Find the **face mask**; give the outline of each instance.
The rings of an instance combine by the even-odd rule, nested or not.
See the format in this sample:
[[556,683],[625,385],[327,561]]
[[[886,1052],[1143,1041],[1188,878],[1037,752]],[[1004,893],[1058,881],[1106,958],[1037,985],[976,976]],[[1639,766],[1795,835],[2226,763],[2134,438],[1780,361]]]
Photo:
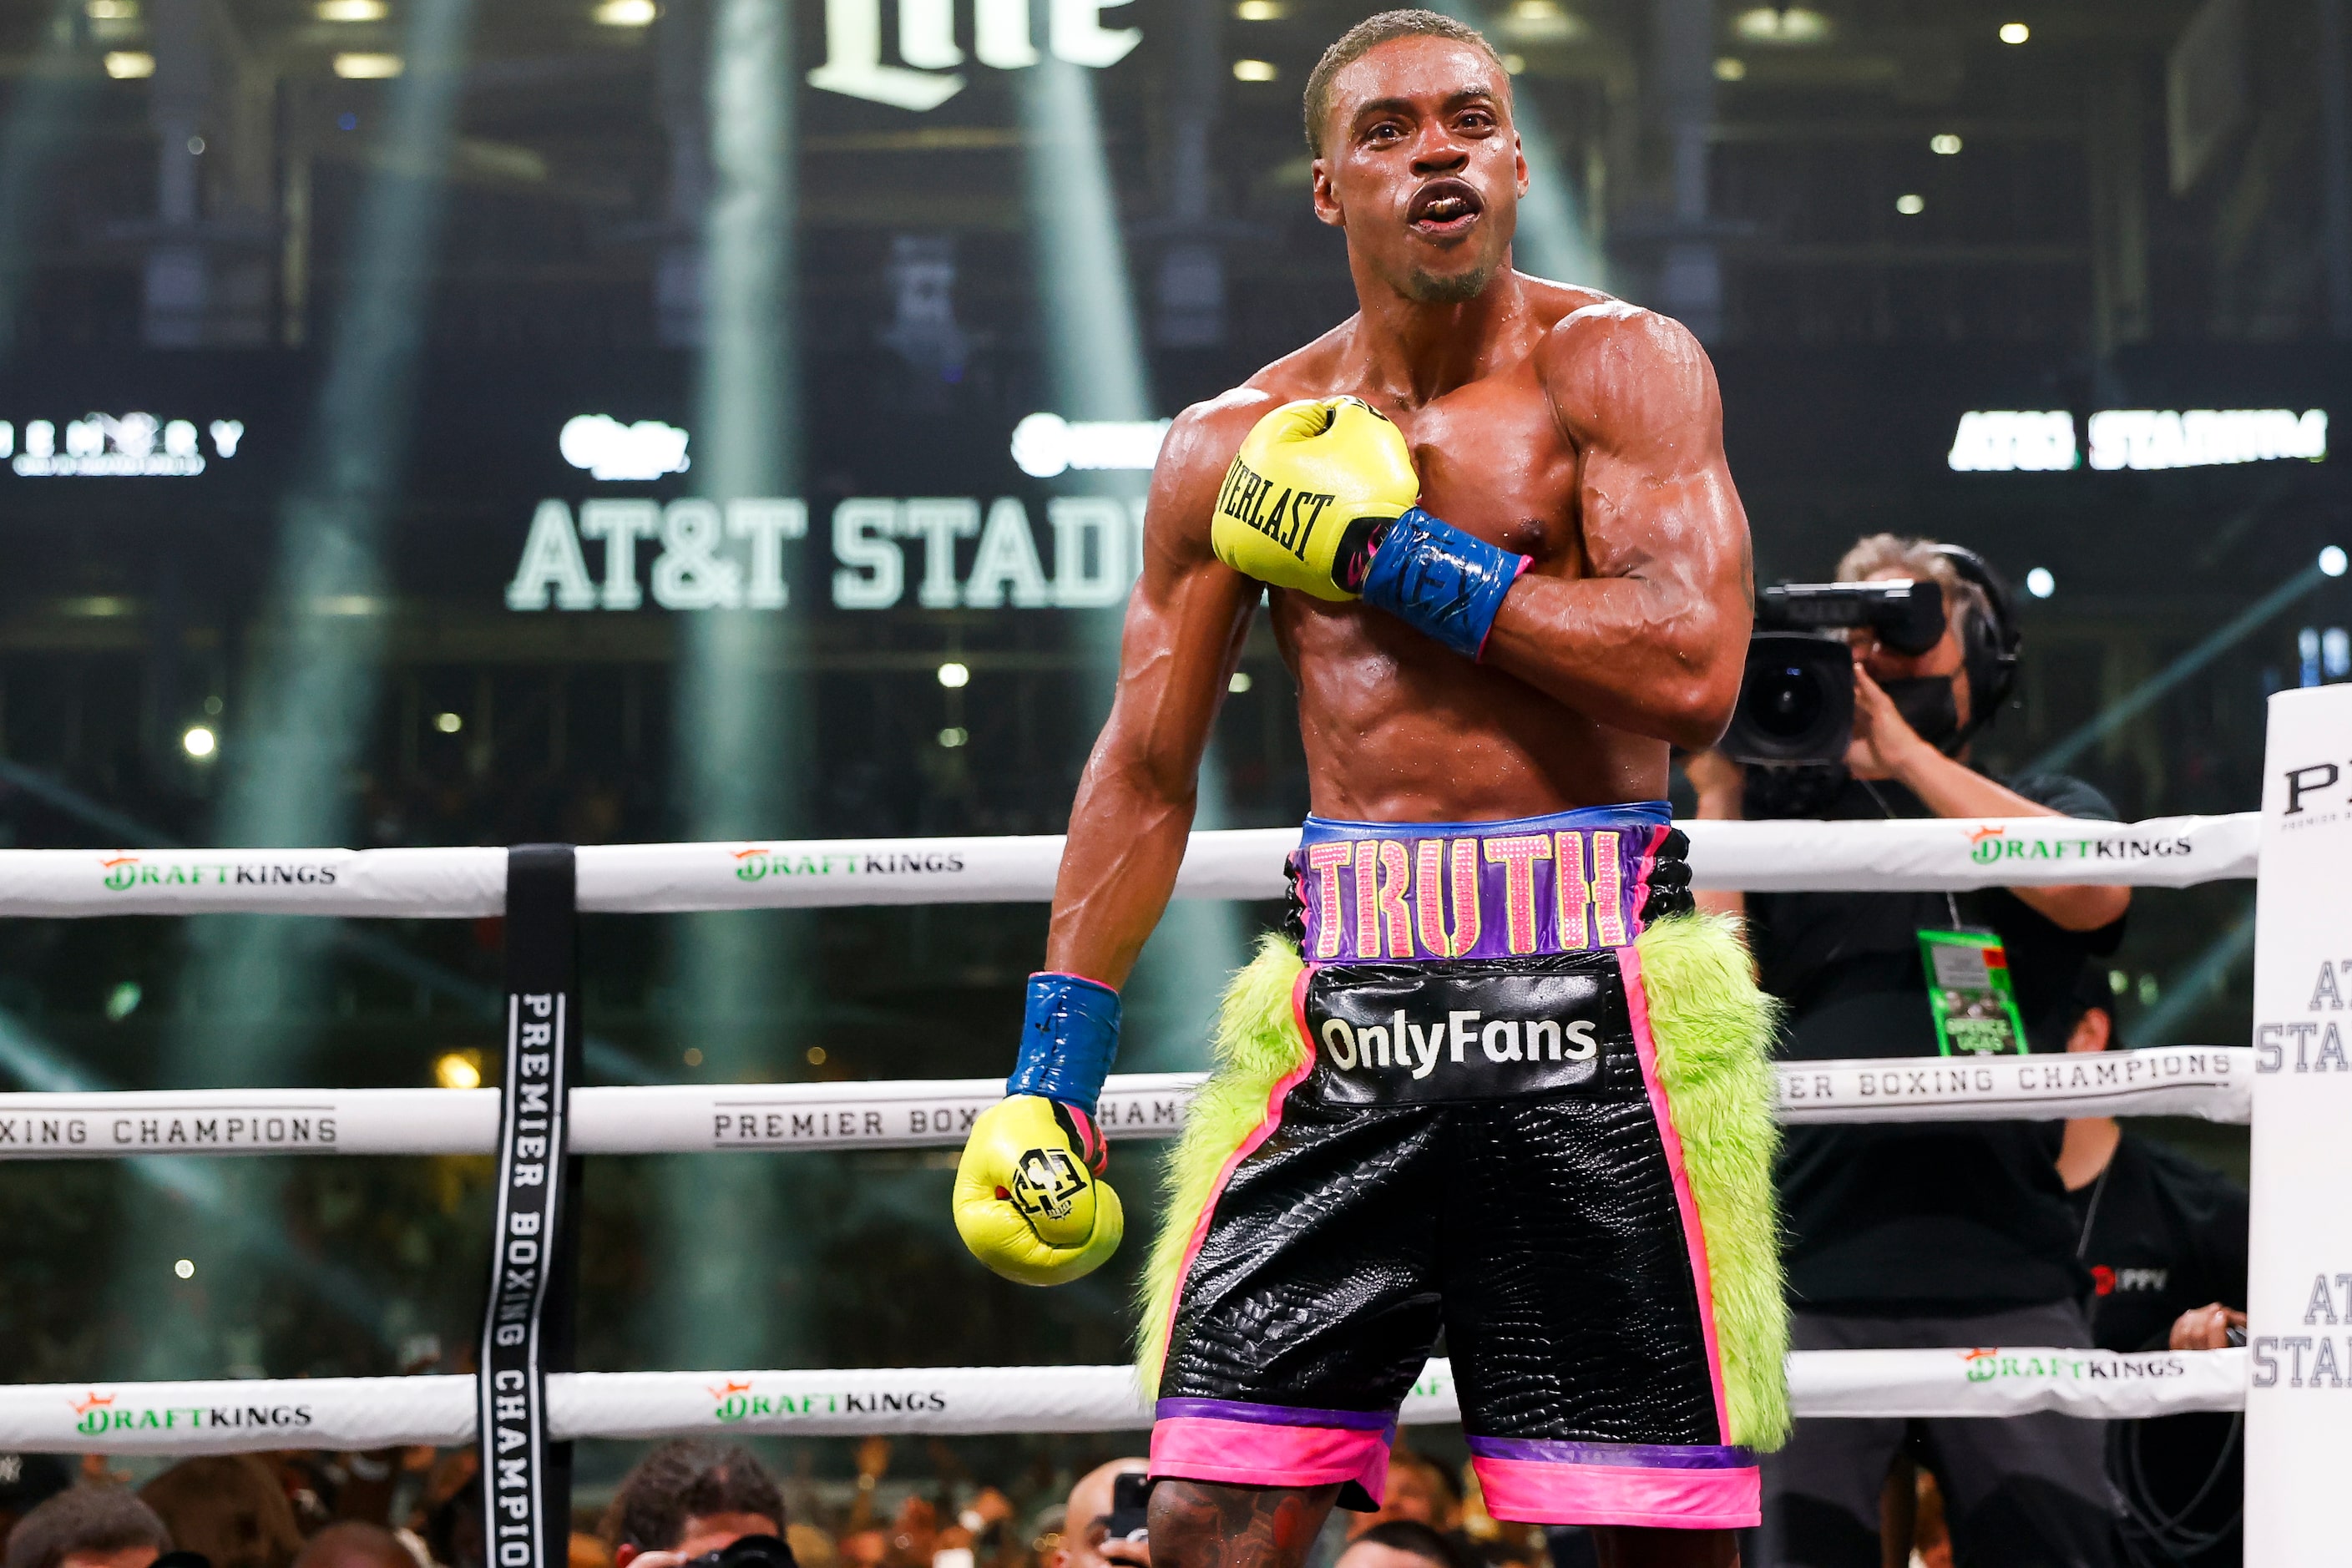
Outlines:
[[1949,677],[1922,677],[1883,680],[1879,683],[1906,721],[1922,739],[1947,753],[1958,739],[1960,727],[1952,681]]

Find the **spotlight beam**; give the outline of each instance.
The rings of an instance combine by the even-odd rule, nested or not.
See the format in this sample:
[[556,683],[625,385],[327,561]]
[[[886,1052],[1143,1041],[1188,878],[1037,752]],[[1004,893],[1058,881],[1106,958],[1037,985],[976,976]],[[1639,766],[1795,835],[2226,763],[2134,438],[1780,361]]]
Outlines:
[[[702,221],[704,281],[692,476],[698,495],[716,502],[794,494],[800,472],[796,233],[796,93],[792,6],[783,0],[712,0],[703,92],[712,186]],[[790,656],[803,630],[796,605],[783,609],[707,609],[680,616],[673,763],[688,837],[698,839],[770,837],[805,830],[810,704]],[[790,1222],[772,1172],[678,1158],[660,1167],[668,1288],[657,1294],[653,1328],[672,1365],[812,1364],[807,1290],[778,1300],[779,1282],[807,1278],[814,1257],[804,1228]],[[677,1003],[667,1020],[672,1059],[698,1064],[698,1076],[747,1082],[792,1077],[812,963],[813,922],[804,912],[732,912],[677,916],[667,925]]]
[[[299,474],[281,505],[279,558],[245,708],[256,717],[233,735],[215,837],[230,847],[331,843],[344,836],[350,806],[345,779],[356,762],[376,703],[387,606],[378,542],[408,441],[432,265],[440,234],[472,0],[415,0],[403,37],[406,71],[390,85],[384,156],[371,176],[354,228],[351,286],[338,310]],[[282,998],[320,981],[321,934],[289,918],[200,922],[190,931],[199,1012],[182,1034],[178,1055],[201,1054],[216,1081],[280,1074],[299,1038]]]
[[[1054,411],[1069,420],[1131,421],[1152,417],[1152,396],[1119,216],[1101,131],[1093,71],[1049,56],[1016,77],[1024,143],[1024,203],[1032,236],[1031,267]],[[1126,1059],[1139,1071],[1205,1065],[1204,1043],[1217,997],[1244,954],[1239,912],[1227,903],[1180,900],[1170,905],[1125,989]],[[1121,614],[1109,610],[1075,612],[1098,720],[1116,684]],[[1224,826],[1225,794],[1214,742],[1200,764],[1195,826]],[[1140,506],[1146,477],[1133,473],[1077,475],[1067,482]]]

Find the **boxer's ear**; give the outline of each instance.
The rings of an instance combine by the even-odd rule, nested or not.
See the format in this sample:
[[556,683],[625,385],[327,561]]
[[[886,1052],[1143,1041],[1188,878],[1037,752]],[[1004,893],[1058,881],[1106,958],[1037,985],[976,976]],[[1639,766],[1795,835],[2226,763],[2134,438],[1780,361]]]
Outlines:
[[1344,210],[1339,200],[1327,160],[1318,156],[1310,164],[1310,174],[1313,206],[1318,221],[1331,226],[1344,228],[1346,225]]

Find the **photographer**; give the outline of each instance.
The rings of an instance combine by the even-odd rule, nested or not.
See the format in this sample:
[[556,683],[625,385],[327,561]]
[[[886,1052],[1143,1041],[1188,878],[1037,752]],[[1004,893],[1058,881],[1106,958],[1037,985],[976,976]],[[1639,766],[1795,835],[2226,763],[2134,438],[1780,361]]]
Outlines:
[[[2043,1132],[2025,1123],[1880,1124],[1788,1128],[1778,1173],[1795,1349],[1853,1349],[2010,1344],[2084,1347],[2093,1343],[2082,1305],[2088,1283],[2075,1254],[2079,1233]],[[1783,1053],[1793,1059],[1935,1057],[1951,1047],[1928,991],[1928,955],[1939,945],[1977,944],[1986,972],[2007,969],[2027,1049],[2061,1050],[2075,1015],[2067,1005],[2088,959],[2116,949],[2129,896],[2122,888],[2068,886],[1947,893],[1703,894],[1702,907],[1744,915],[1763,986],[1790,1005]],[[2114,817],[2112,806],[2087,784],[2057,775],[1998,781],[1969,766],[1968,741],[1997,710],[2013,675],[2016,633],[2005,588],[1972,553],[1882,533],[1861,540],[1839,564],[1841,582],[1932,580],[1944,591],[1944,637],[1920,654],[1900,654],[1866,631],[1855,632],[1853,735],[1843,768],[1745,769],[1712,752],[1690,761],[1700,818]],[[1801,1424],[1787,1449],[1765,1461],[1767,1562],[1788,1568],[1876,1568],[1882,1487],[1899,1449],[1937,1474],[1961,1562],[2105,1566],[2112,1559],[2101,1424],[2047,1413],[2006,1420],[1831,1420]]]
[[712,1568],[793,1568],[792,1553],[782,1539],[786,1511],[779,1487],[766,1468],[749,1450],[698,1439],[674,1439],[652,1448],[623,1479],[603,1520],[603,1533],[613,1548],[617,1568],[686,1568],[702,1563]]

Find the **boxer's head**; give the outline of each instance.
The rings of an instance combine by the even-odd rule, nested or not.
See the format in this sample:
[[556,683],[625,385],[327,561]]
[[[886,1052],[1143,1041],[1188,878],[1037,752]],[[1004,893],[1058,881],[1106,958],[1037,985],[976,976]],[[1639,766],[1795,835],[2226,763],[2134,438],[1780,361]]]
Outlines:
[[1318,218],[1346,231],[1352,262],[1408,300],[1429,303],[1460,303],[1477,297],[1508,259],[1517,201],[1528,179],[1511,117],[1510,79],[1495,52],[1476,31],[1433,11],[1383,12],[1358,24],[1330,47],[1309,78],[1305,95],[1306,131],[1312,153],[1314,199]]

